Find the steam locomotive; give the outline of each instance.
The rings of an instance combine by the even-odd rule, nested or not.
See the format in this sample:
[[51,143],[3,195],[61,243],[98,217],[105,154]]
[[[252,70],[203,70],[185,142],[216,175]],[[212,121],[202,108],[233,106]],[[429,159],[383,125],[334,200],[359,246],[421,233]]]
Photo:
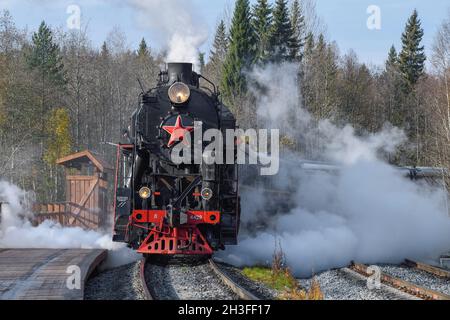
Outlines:
[[[131,124],[125,132],[130,143],[117,145],[114,212],[115,210],[113,241],[126,243],[139,253],[146,255],[211,255],[215,251],[224,249],[226,245],[236,245],[239,230],[240,212],[240,200],[238,186],[238,166],[233,164],[211,164],[202,153],[201,163],[175,163],[172,159],[172,150],[181,143],[199,143],[203,151],[206,147],[206,142],[192,140],[197,130],[219,129],[225,135],[226,129],[236,129],[236,119],[226,106],[220,101],[220,94],[212,82],[193,71],[193,65],[188,63],[169,63],[166,71],[160,71],[157,87],[140,94],[138,107],[131,117]],[[200,80],[209,85],[208,87],[200,87]],[[231,148],[224,146],[231,145],[224,140],[223,148]],[[236,153],[236,143],[231,143],[233,148]]]

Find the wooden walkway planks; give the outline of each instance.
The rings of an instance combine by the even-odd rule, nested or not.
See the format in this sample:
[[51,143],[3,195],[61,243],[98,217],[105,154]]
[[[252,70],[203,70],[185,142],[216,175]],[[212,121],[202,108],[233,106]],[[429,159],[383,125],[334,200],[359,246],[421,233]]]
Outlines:
[[[0,300],[82,300],[84,296],[84,285],[89,276],[100,263],[104,261],[107,255],[107,250],[62,249],[11,249],[7,250],[0,250]],[[72,275],[67,272],[69,266],[78,266],[81,271],[81,288],[72,290],[67,287],[67,279]]]

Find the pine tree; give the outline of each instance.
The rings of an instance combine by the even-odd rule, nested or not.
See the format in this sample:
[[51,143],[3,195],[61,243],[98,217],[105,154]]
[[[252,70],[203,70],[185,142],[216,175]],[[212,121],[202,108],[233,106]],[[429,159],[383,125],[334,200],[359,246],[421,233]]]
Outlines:
[[223,70],[222,85],[222,89],[225,96],[228,99],[234,96],[243,95],[246,91],[246,80],[243,70],[251,67],[255,60],[255,40],[254,31],[251,22],[251,17],[249,0],[237,0],[232,21],[232,24],[230,32],[230,45],[226,60],[225,59]]
[[325,38],[323,34],[320,34],[318,38],[317,43],[315,49],[316,47],[316,52],[320,55],[325,55],[325,51],[327,46],[327,44],[325,40]]
[[66,93],[66,76],[60,48],[53,38],[53,33],[49,27],[43,21],[37,32],[33,33],[31,45],[26,50],[25,58],[27,67],[31,70],[30,76],[34,79],[33,84],[36,100],[40,99],[40,107],[35,109],[39,110],[39,114],[36,122],[40,127],[34,138],[40,147],[39,161],[35,163],[36,168],[42,172],[35,183],[46,187],[44,193],[47,193],[47,198],[55,200],[56,193],[55,192],[58,179],[58,175],[57,170],[53,164],[48,166],[49,161],[49,150],[55,142],[54,137],[49,130],[49,121],[56,106],[62,101],[61,96]]
[[402,75],[400,74],[398,55],[393,44],[388,54],[388,57],[385,63],[385,69],[381,76],[382,82],[382,90],[384,91],[382,96],[385,120],[386,120],[396,126],[403,127],[406,117],[406,111],[402,103],[404,96],[402,92]]
[[417,10],[414,10],[406,25],[404,33],[402,35],[402,50],[399,55],[399,69],[402,80],[402,88],[403,92],[402,99],[402,104],[399,110],[396,110],[400,117],[410,141],[415,141],[415,152],[406,152],[407,156],[409,162],[419,163],[420,159],[420,145],[427,125],[424,120],[426,116],[425,111],[421,106],[417,95],[416,86],[419,80],[424,73],[424,66],[426,59],[424,48],[421,44],[424,32],[421,26],[421,22],[418,16]]
[[287,7],[287,0],[277,0],[273,14],[273,23],[270,36],[271,38],[271,60],[275,62],[281,62],[289,60],[290,53],[290,49],[292,44],[293,36],[293,32],[289,18],[289,11]]
[[[143,38],[140,43],[139,48],[137,53],[138,55],[138,57],[143,58],[149,57],[150,54],[149,49],[146,42],[144,38]],[[106,45],[105,43],[104,45]]]
[[263,64],[268,60],[270,53],[270,35],[272,24],[272,8],[267,0],[258,0],[257,4],[253,8],[253,17],[252,21],[253,27],[255,31],[255,35],[257,43],[257,49],[256,58],[258,63]]
[[217,28],[214,41],[213,46],[210,52],[210,60],[213,65],[221,68],[224,61],[226,57],[228,49],[228,38],[227,36],[225,22],[221,20]]
[[399,66],[398,65],[398,55],[394,45],[392,45],[389,52],[387,61],[386,62],[386,69],[388,69]]
[[205,67],[204,75],[215,84],[219,85],[222,79],[222,72],[225,59],[226,59],[229,45],[225,23],[222,19],[217,27],[214,40],[211,51],[210,50],[209,60]]
[[[37,77],[36,82],[39,86],[40,104],[41,138],[46,138],[46,121],[45,117],[48,111],[55,105],[51,98],[65,87],[66,83],[64,67],[59,46],[53,41],[53,33],[43,20],[37,32],[32,35],[32,44],[25,56],[28,67],[33,71],[37,72]],[[44,139],[41,139],[41,150],[43,151],[44,145]]]
[[294,0],[292,4],[291,11],[290,21],[293,34],[290,45],[290,50],[289,54],[290,56],[290,60],[294,62],[301,62],[303,53],[302,51],[305,44],[305,38],[306,38],[304,34],[305,30],[305,19],[302,13],[299,0]]
[[421,27],[421,22],[418,16],[417,10],[414,10],[406,25],[405,31],[402,35],[402,50],[399,56],[399,67],[404,79],[406,91],[410,91],[424,72],[424,65],[426,58],[424,51],[424,46],[420,46],[424,33]]
[[28,66],[32,69],[37,69],[41,74],[44,77],[53,84],[58,85],[62,85],[66,84],[63,64],[59,46],[53,41],[53,33],[43,20],[40,26],[38,32],[33,34],[32,39],[32,45],[30,53],[27,56],[27,60]]
[[310,32],[306,37],[305,44],[305,48],[304,52],[305,56],[311,56],[313,52],[315,46],[315,42],[314,35]]

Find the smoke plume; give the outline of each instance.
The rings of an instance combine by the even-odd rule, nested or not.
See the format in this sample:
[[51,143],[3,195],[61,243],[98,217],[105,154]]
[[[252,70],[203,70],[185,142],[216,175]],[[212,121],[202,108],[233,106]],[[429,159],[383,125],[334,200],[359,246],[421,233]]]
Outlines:
[[142,27],[147,28],[156,36],[161,38],[160,40],[164,41],[168,48],[168,50],[166,58],[168,62],[186,62],[193,63],[198,71],[199,57],[199,49],[206,41],[208,37],[208,29],[200,21],[202,20],[197,17],[192,3],[181,0],[126,0],[137,11],[137,15],[139,22]]
[[[321,170],[312,172],[301,168],[298,154],[284,154],[281,163],[280,173],[271,180],[273,187],[291,192],[289,209],[279,212],[267,212],[267,197],[263,193],[245,189],[242,195],[242,224],[247,227],[241,233],[240,242],[237,247],[229,247],[221,256],[229,262],[242,266],[270,262],[276,241],[280,241],[290,266],[298,276],[308,276],[312,273],[345,266],[353,260],[365,263],[400,263],[404,259],[433,259],[450,249],[450,219],[444,204],[447,195],[445,191],[406,179],[398,170],[381,160],[379,154],[393,152],[398,145],[406,140],[401,130],[388,125],[380,133],[361,135],[356,135],[353,126],[338,127],[328,120],[315,120],[307,110],[298,103],[300,94],[297,82],[297,69],[294,65],[284,64],[255,70],[250,76],[259,89],[256,93],[259,121],[271,128],[282,128],[281,134],[285,134],[307,145],[318,145],[317,154],[312,154],[316,158],[339,164],[340,170]],[[279,208],[284,207],[275,196],[271,204]]]
[[2,207],[0,226],[0,248],[19,248],[54,249],[104,249],[109,250],[108,255],[108,259],[104,267],[110,268],[115,267],[135,261],[141,257],[124,246],[124,245],[112,242],[112,236],[107,233],[102,233],[95,231],[84,230],[78,227],[70,228],[50,221],[46,221],[35,228],[30,222],[30,218],[33,216],[27,205],[28,194],[16,186],[9,184],[8,182],[0,181],[0,201],[8,203]]

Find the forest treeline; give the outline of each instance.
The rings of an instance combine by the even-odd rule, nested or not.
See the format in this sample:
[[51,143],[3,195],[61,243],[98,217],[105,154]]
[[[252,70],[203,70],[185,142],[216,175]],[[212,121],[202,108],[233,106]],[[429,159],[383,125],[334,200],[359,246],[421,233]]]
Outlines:
[[[222,97],[236,115],[242,127],[258,125],[255,116],[255,105],[246,75],[254,66],[263,67],[268,64],[288,62],[298,67],[298,86],[302,94],[300,102],[316,120],[329,119],[339,125],[352,124],[358,134],[378,132],[387,122],[406,131],[409,141],[389,161],[394,164],[423,166],[450,167],[450,15],[442,24],[434,38],[431,56],[427,57],[422,42],[424,34],[418,12],[414,11],[405,23],[405,30],[401,36],[401,46],[386,52],[386,63],[382,66],[370,66],[360,62],[355,52],[340,53],[337,44],[325,37],[323,24],[317,16],[310,0],[276,0],[273,4],[266,0],[259,0],[252,7],[248,0],[237,0],[232,15],[218,23],[213,44],[206,61],[204,52],[199,55],[200,72],[220,86]],[[138,96],[141,91],[137,78],[148,88],[156,86],[158,72],[164,65],[165,52],[155,52],[144,38],[137,49],[128,48],[125,35],[117,28],[113,29],[101,47],[93,47],[85,29],[68,31],[53,29],[44,22],[33,33],[18,28],[9,12],[2,11],[0,18],[0,176],[29,190],[34,190],[41,201],[63,200],[63,171],[55,165],[56,159],[75,151],[91,149],[113,163],[114,148],[106,143],[121,141],[122,130],[128,126],[129,117],[138,104]],[[312,152],[301,147],[301,142],[293,141],[299,151],[307,156]]]

